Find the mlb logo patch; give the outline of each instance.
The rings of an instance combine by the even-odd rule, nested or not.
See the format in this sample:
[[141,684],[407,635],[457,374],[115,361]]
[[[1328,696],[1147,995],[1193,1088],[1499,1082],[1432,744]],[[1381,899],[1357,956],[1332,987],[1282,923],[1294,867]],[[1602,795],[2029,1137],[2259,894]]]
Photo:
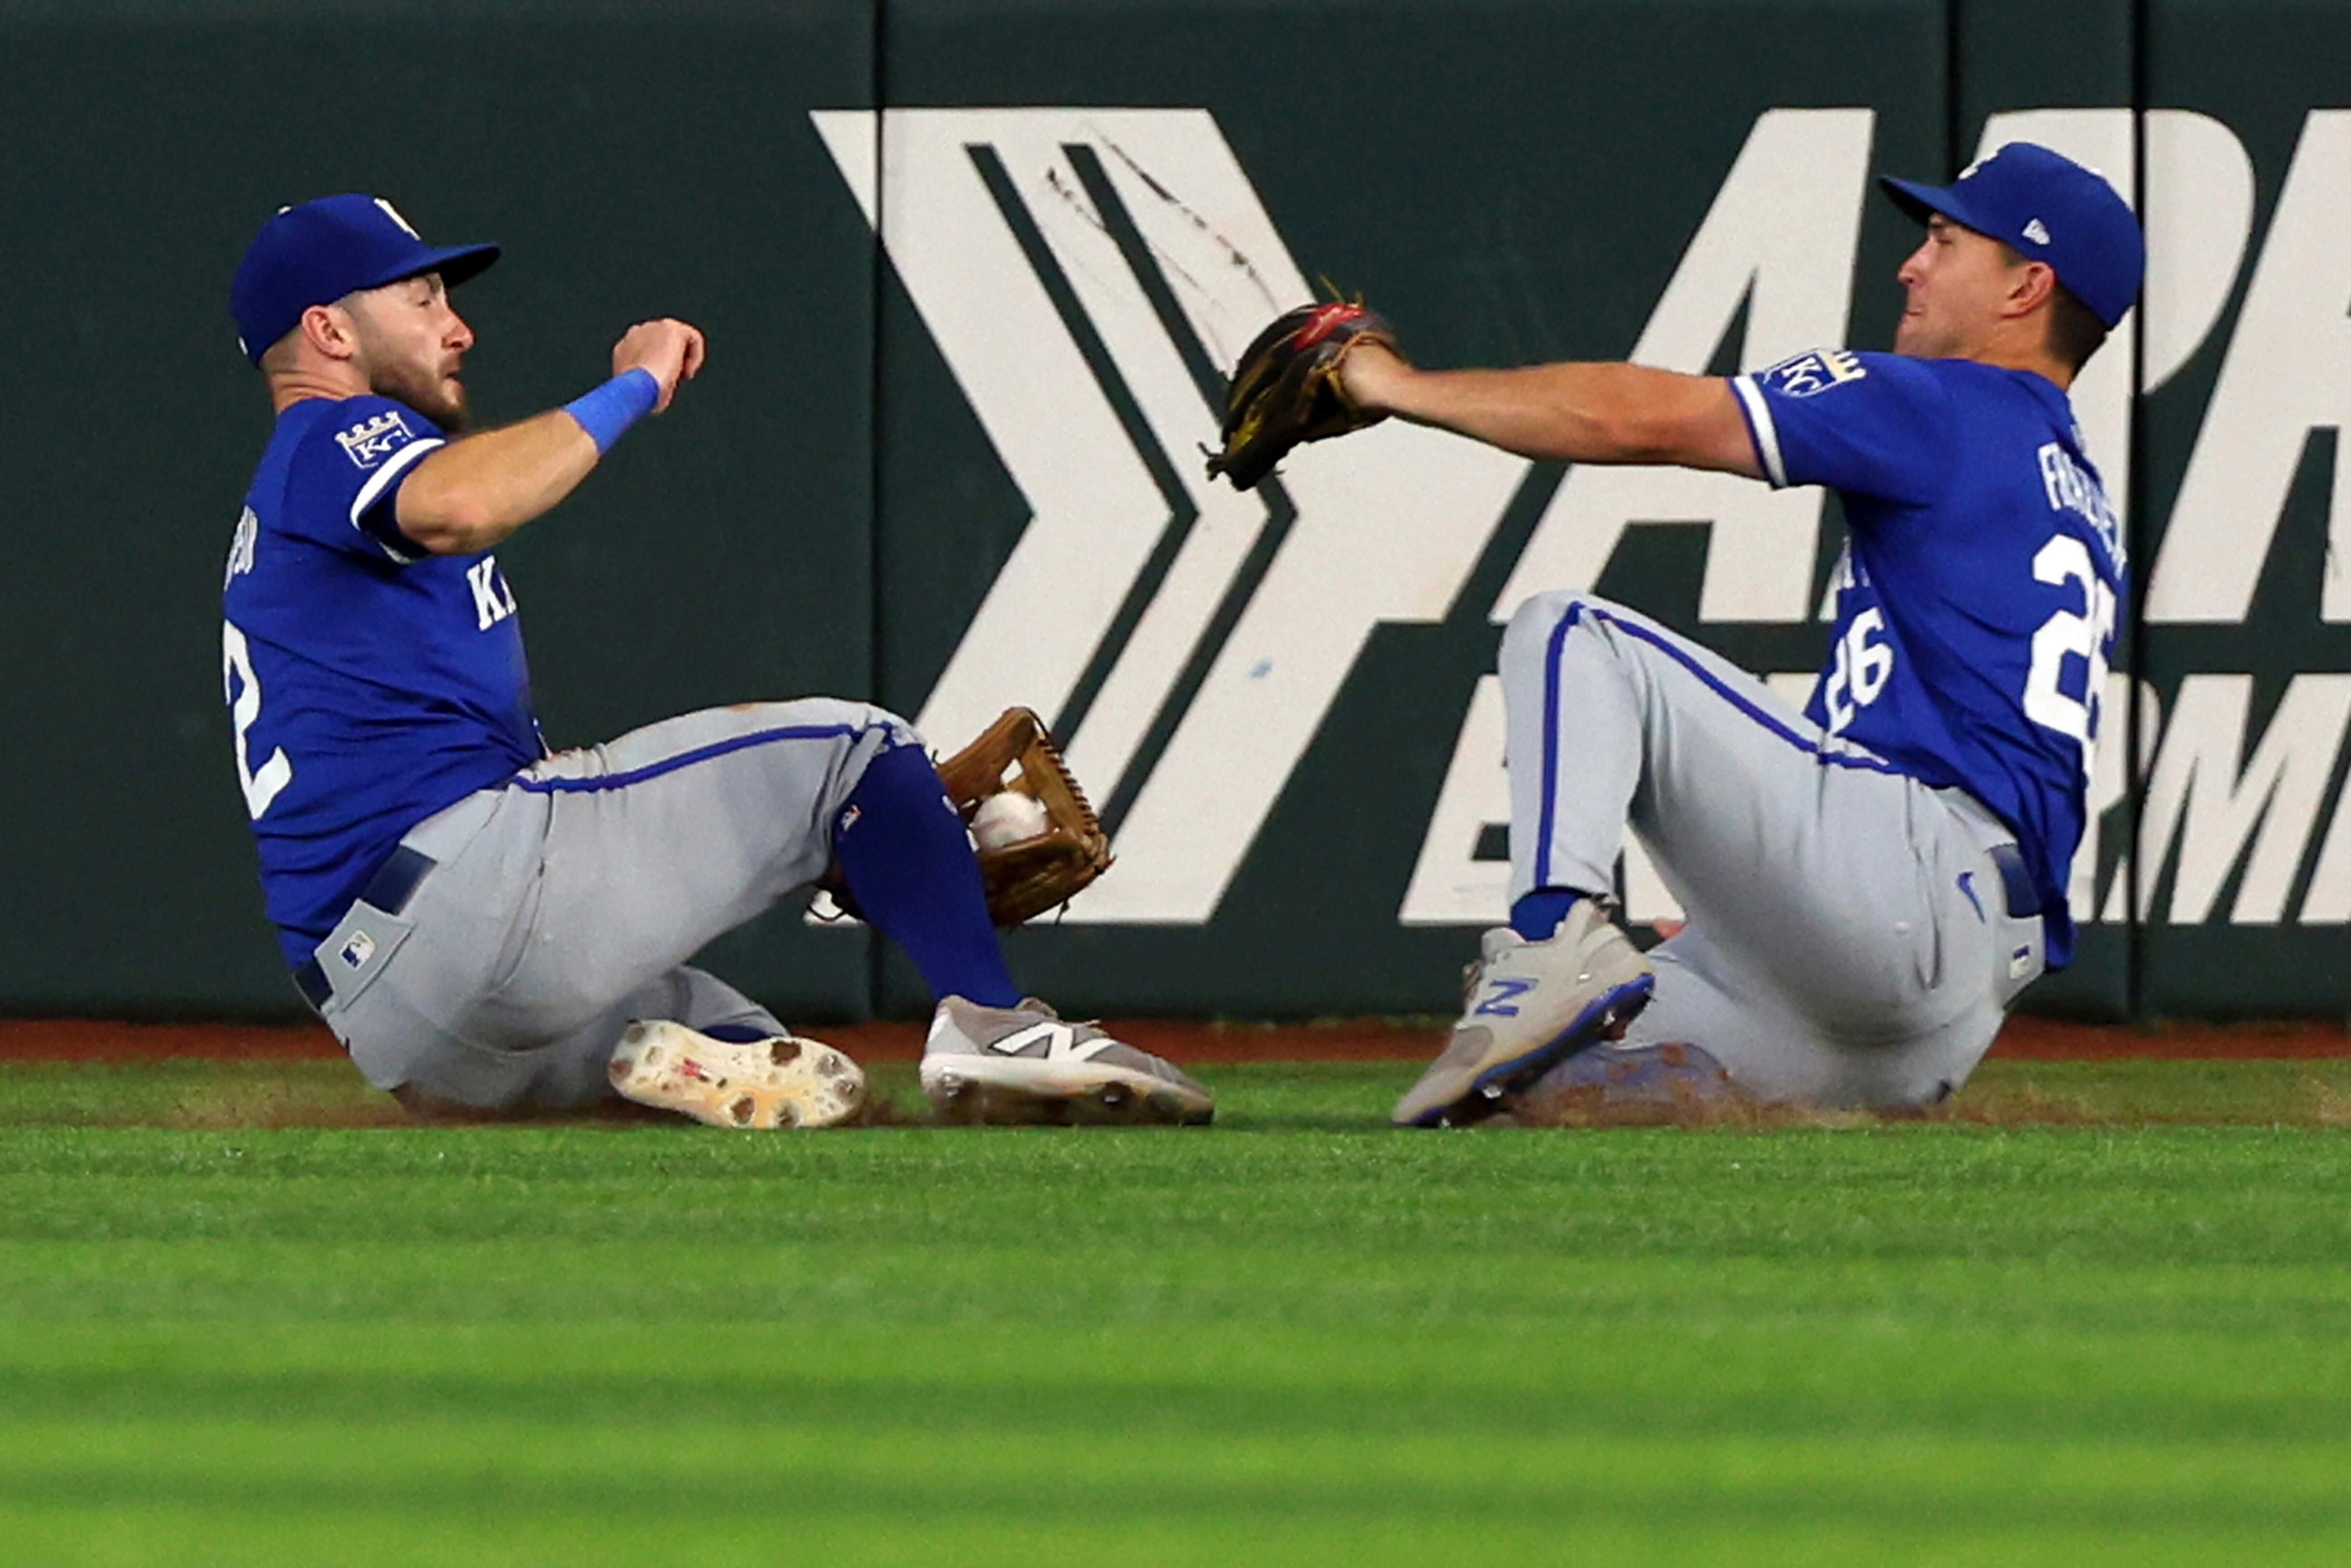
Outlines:
[[336,439],[358,468],[371,469],[392,453],[416,438],[398,411],[388,411],[337,434]]
[[355,932],[340,951],[339,956],[350,969],[357,970],[364,967],[376,949],[376,945],[371,937],[363,931]]

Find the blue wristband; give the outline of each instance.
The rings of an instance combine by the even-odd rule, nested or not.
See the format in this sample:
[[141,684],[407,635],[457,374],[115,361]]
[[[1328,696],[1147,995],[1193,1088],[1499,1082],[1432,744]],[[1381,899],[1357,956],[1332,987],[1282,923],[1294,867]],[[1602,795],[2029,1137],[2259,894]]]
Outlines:
[[565,405],[565,410],[577,421],[595,443],[601,455],[608,451],[634,423],[653,411],[661,394],[658,382],[650,371],[639,366],[622,373]]

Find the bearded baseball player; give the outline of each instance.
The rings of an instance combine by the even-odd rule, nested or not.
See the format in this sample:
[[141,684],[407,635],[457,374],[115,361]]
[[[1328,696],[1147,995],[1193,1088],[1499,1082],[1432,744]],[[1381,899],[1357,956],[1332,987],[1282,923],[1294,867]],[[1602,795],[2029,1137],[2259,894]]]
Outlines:
[[[1298,440],[1334,434],[1390,413],[1545,460],[1676,465],[1839,492],[1848,527],[1830,657],[1802,715],[1782,706],[1758,680],[1645,616],[1585,592],[1542,593],[1515,611],[1499,651],[1511,806],[1510,924],[1486,934],[1465,1009],[1445,1051],[1395,1109],[1399,1124],[1471,1123],[1520,1093],[1667,1079],[1728,1086],[1763,1101],[1896,1109],[1938,1103],[1965,1082],[2022,989],[2070,957],[2075,936],[2066,901],[2126,568],[2119,527],[2075,425],[2067,388],[2139,292],[2145,251],[2132,212],[2102,177],[2043,147],[2013,143],[1942,188],[1887,178],[1884,188],[1928,233],[1896,275],[1907,296],[1892,354],[1823,349],[1729,380],[1606,363],[1440,372],[1415,370],[1359,307],[1296,313],[1334,385],[1301,417],[1244,409],[1249,375],[1238,376],[1228,437],[1286,419]],[[1613,922],[1606,894],[1627,826],[1638,832],[1689,920],[1645,957]],[[1217,463],[1245,482],[1271,460],[1229,441]]]
[[711,939],[830,872],[865,919],[907,951],[938,1000],[921,1071],[925,1092],[947,1105],[976,1090],[1000,1113],[1147,1121],[1206,1121],[1211,1098],[1177,1069],[1026,998],[1008,974],[967,826],[905,721],[865,704],[816,698],[691,713],[587,748],[550,753],[534,718],[517,601],[494,549],[570,495],[636,422],[664,411],[705,360],[703,333],[672,319],[634,325],[613,349],[611,379],[567,405],[507,427],[469,434],[461,360],[475,340],[447,292],[492,265],[496,246],[428,246],[387,202],[353,193],[287,207],[263,225],[235,277],[231,304],[242,347],[265,378],[277,419],[234,537],[225,586],[225,682],[240,783],[256,840],[266,908],[297,982],[370,1082],[418,1108],[581,1107],[617,1092],[726,1127],[819,1126],[852,1118],[863,1102],[863,1075],[841,1051],[792,1035],[762,1007],[684,960]]

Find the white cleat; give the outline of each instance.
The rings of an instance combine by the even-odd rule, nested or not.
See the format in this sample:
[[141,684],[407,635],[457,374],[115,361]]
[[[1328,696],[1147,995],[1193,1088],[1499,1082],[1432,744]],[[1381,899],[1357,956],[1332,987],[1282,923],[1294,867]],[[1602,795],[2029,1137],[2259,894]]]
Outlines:
[[1472,969],[1467,1001],[1447,1048],[1395,1107],[1392,1120],[1398,1125],[1426,1127],[1468,1124],[1501,1110],[1503,1098],[1531,1085],[1558,1062],[1604,1040],[1621,1037],[1625,1025],[1647,1004],[1656,983],[1652,967],[1596,901],[1587,898],[1574,904],[1551,939],[1530,943],[1507,926],[1484,933],[1481,959]]
[[1049,1005],[1031,998],[1012,1009],[992,1009],[950,996],[938,1003],[919,1071],[923,1090],[936,1110],[952,1119],[967,1123],[1014,1124],[1079,1122],[1129,1124],[1206,1124],[1213,1118],[1211,1093],[1171,1063],[1113,1040],[1091,1022],[1062,1020]]
[[631,1101],[681,1113],[717,1127],[760,1129],[831,1126],[852,1118],[865,1103],[865,1081],[861,1068],[842,1052],[818,1041],[786,1035],[751,1042],[721,1041],[669,1019],[632,1022],[625,1031],[608,1068],[614,1089]]

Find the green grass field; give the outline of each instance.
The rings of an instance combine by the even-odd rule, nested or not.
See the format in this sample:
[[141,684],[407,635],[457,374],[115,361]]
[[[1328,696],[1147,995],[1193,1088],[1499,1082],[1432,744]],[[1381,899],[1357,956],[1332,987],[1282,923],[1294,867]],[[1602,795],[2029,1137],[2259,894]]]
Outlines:
[[401,1127],[340,1063],[0,1068],[0,1553],[7,1563],[2344,1563],[2351,1541],[2351,1061],[2263,1063],[1991,1064],[1962,1104],[1976,1120],[1404,1135],[1377,1124],[1412,1065],[1209,1068],[1224,1124],[1207,1131],[880,1129],[756,1137],[677,1126]]

